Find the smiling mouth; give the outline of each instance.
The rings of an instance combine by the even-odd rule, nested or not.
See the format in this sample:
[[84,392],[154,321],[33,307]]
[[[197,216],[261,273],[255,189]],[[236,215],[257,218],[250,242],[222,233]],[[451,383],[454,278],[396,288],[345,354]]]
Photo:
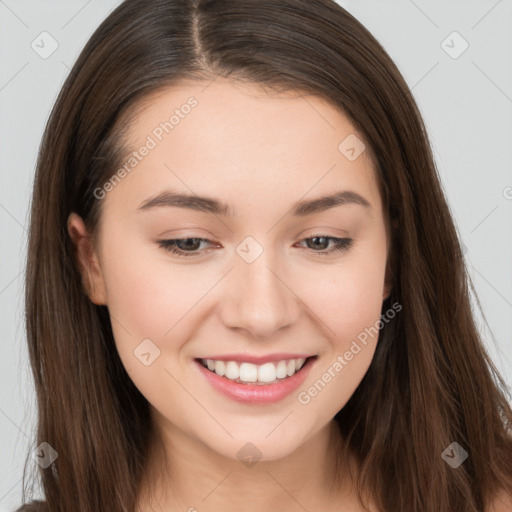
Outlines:
[[219,361],[208,359],[194,359],[210,372],[229,381],[241,384],[264,385],[273,384],[287,379],[300,372],[309,361],[317,358],[317,355],[306,358],[292,359],[284,360],[257,365],[250,363],[240,363],[233,361]]

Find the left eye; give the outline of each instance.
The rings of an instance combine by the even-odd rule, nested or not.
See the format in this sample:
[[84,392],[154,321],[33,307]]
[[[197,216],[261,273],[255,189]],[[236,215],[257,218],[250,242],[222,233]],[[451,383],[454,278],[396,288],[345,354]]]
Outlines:
[[[164,250],[172,253],[178,256],[193,257],[200,255],[199,248],[201,242],[211,242],[207,239],[199,238],[184,238],[180,239],[171,239],[159,240],[158,243]],[[347,238],[339,238],[320,235],[316,235],[316,236],[305,239],[301,241],[314,241],[313,245],[325,245],[332,241],[333,245],[330,249],[318,251],[312,249],[315,254],[324,255],[330,254],[336,251],[346,251],[353,245],[353,239]]]

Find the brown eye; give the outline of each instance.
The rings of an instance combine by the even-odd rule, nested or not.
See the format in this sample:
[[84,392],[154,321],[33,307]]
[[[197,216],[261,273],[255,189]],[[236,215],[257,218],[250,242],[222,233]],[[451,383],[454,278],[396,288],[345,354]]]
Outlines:
[[[303,240],[307,243],[308,248],[321,255],[331,254],[336,251],[342,251],[347,250],[351,247],[353,243],[353,239],[347,238],[338,238],[321,235],[317,235]],[[329,249],[325,248],[329,246],[329,242],[332,242],[334,245]]]
[[185,238],[181,239],[172,239],[162,240],[158,241],[159,246],[165,250],[179,256],[194,256],[198,255],[202,251],[198,251],[199,247],[202,242],[209,242],[209,240],[201,238]]

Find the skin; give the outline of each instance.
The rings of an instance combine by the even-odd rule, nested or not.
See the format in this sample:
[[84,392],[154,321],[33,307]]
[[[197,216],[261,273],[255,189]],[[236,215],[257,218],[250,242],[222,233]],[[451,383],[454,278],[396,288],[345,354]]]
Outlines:
[[[296,392],[276,404],[240,404],[218,393],[198,372],[193,358],[226,353],[265,354],[283,352],[318,354],[318,359],[300,391],[307,390],[346,351],[361,332],[377,323],[390,288],[386,267],[388,251],[383,207],[368,150],[351,162],[337,149],[341,141],[356,131],[344,115],[320,97],[270,93],[260,87],[218,78],[208,86],[198,82],[171,87],[143,99],[142,109],[129,130],[125,144],[136,151],[156,127],[193,95],[199,103],[127,176],[101,199],[103,210],[97,232],[91,237],[78,214],[69,215],[68,231],[77,248],[85,289],[92,302],[109,306],[117,351],[131,379],[150,403],[154,424],[172,466],[170,475],[159,471],[163,450],[153,449],[143,488],[155,487],[141,496],[137,510],[257,511],[266,510],[359,510],[348,471],[349,460],[340,461],[340,479],[333,491],[329,486],[335,473],[335,443],[343,443],[333,418],[352,395],[370,365],[379,336],[369,337],[366,346],[307,404],[300,404]],[[168,188],[217,198],[229,203],[238,215],[232,218],[182,208],[161,206],[138,212],[140,203]],[[315,198],[339,190],[352,190],[366,198],[372,207],[347,204],[295,219],[288,213],[296,201]],[[155,240],[173,238],[204,238],[210,241],[194,248],[199,257],[178,257],[164,250]],[[319,255],[334,244],[316,245],[307,239],[320,235],[354,239],[348,250]],[[249,235],[263,247],[263,254],[249,264],[234,250]],[[160,349],[160,355],[147,367],[133,354],[138,345],[148,337]],[[236,453],[249,441],[261,451],[261,459],[250,468],[242,463]]]

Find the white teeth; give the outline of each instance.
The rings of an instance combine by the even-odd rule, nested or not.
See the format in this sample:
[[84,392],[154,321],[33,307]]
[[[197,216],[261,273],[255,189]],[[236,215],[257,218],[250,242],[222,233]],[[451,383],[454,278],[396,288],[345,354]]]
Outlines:
[[[220,376],[224,376],[226,372],[226,366],[224,362],[222,361],[215,361],[214,364],[214,368],[212,371],[214,370],[216,374],[217,374]],[[213,362],[213,360],[206,360],[209,361]]]
[[277,372],[276,367],[274,363],[269,362],[258,367],[258,380],[261,382],[272,382],[276,380]]
[[276,374],[277,378],[285,378],[287,375],[287,365],[286,361],[279,361],[279,362],[277,365],[277,369]]
[[260,365],[255,365],[247,362],[239,363],[232,361],[225,362],[208,359],[202,359],[201,363],[211,371],[230,380],[251,383],[270,383],[276,381],[276,379],[283,379],[291,376],[301,369],[305,362],[305,358],[297,358],[299,359],[283,360],[275,363],[271,362]]
[[225,377],[229,379],[238,379],[239,377],[239,368],[238,364],[232,361],[230,361],[226,363],[226,368]]
[[241,381],[248,382],[256,382],[259,378],[259,368],[253,364],[243,362],[239,368],[239,377]]

